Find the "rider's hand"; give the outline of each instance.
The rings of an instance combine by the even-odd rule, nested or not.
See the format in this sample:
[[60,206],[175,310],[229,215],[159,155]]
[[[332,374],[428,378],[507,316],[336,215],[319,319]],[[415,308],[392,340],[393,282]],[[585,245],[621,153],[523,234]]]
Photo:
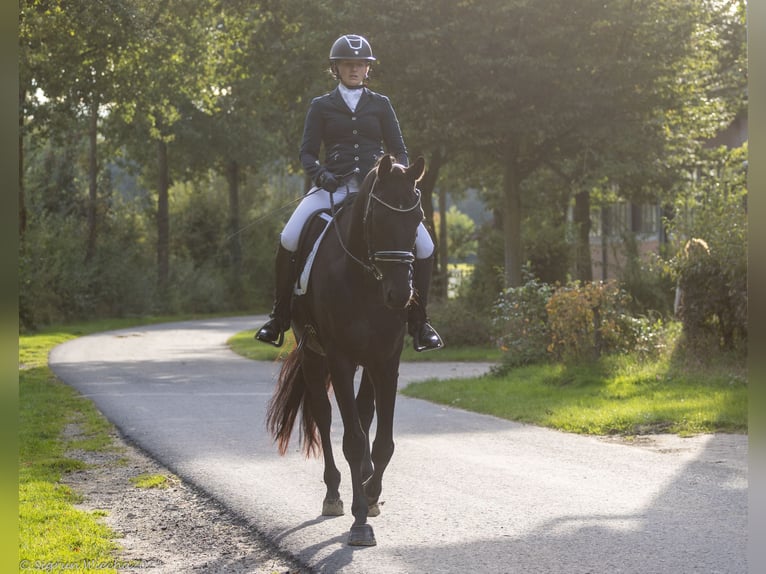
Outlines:
[[334,193],[337,189],[339,187],[339,183],[335,176],[329,171],[324,171],[319,178],[319,183],[321,187],[330,193]]

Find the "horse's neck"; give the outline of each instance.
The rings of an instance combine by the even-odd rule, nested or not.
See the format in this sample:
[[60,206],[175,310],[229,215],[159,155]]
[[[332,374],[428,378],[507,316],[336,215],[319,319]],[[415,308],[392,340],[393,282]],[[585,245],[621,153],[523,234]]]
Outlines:
[[348,250],[357,258],[366,262],[368,254],[365,240],[364,223],[364,215],[366,208],[367,194],[359,192],[353,203],[343,219],[341,223],[342,234]]

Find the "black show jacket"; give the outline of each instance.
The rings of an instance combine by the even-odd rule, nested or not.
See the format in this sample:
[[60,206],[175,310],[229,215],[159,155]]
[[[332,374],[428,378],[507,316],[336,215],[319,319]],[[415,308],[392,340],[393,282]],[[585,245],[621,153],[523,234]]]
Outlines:
[[[365,87],[354,112],[346,104],[337,86],[333,91],[313,99],[307,113],[300,153],[300,159],[303,167],[313,182],[317,183],[319,175],[327,169],[336,176],[343,176],[352,172],[356,173],[362,178],[372,169],[379,158],[386,152],[393,154],[399,164],[408,165],[407,152],[396,115],[388,98]],[[319,153],[323,143],[325,152],[324,163],[320,162]]]

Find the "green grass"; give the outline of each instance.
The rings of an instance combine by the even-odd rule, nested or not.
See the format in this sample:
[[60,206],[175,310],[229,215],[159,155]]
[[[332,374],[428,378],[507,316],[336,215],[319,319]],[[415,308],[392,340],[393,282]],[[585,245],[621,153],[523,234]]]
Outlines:
[[[46,366],[22,370],[19,375],[19,558],[33,564],[65,563],[69,565],[81,563],[85,560],[105,563],[112,559],[117,548],[111,531],[99,520],[99,516],[77,509],[73,505],[79,501],[77,494],[59,482],[64,474],[84,467],[83,462],[67,457],[66,452],[72,448],[99,449],[109,445],[108,424],[90,403],[55,378]],[[74,439],[64,439],[64,429],[71,424],[77,425],[79,432]],[[106,568],[104,572],[116,572]]]
[[[79,336],[141,324],[183,320],[188,317],[151,317],[149,318],[102,321],[50,327],[19,336],[19,422],[18,426],[19,558],[31,568],[37,565],[42,569],[65,569],[75,572],[92,571],[83,567],[86,563],[106,565],[113,563],[117,547],[114,533],[99,520],[104,515],[103,511],[87,512],[74,508],[80,497],[60,481],[66,473],[84,468],[84,463],[66,455],[72,449],[95,451],[111,448],[111,426],[91,402],[57,379],[47,365],[48,352],[57,345]],[[99,572],[117,572],[113,568],[99,568]],[[73,427],[77,432],[64,432]]]
[[[489,362],[496,362],[500,361],[502,354],[500,350],[486,347],[454,347],[446,346],[440,350],[417,353],[412,348],[411,338],[406,337],[404,349],[402,355],[402,361]],[[295,346],[295,341],[292,331],[287,331],[284,345],[279,348],[254,340],[255,329],[234,334],[227,342],[231,349],[242,356],[253,360],[270,361],[277,361],[286,356]]]
[[238,354],[249,359],[261,361],[275,361],[285,357],[296,345],[292,330],[288,331],[285,335],[285,341],[282,347],[278,348],[255,340],[254,337],[257,327],[255,329],[239,332],[228,339],[227,343],[232,350]]
[[162,489],[168,488],[169,484],[169,479],[167,476],[159,474],[141,474],[130,479],[130,481],[136,488],[151,489],[155,488]]
[[432,380],[410,385],[402,391],[405,395],[512,420],[576,433],[598,435],[629,435],[663,432],[685,435],[714,432],[747,433],[747,382],[743,371],[736,366],[724,365],[717,368],[695,368],[677,364],[670,359],[642,363],[629,357],[608,357],[592,363],[573,366],[558,364],[537,365],[518,368],[502,375],[488,375],[480,378],[443,381]]

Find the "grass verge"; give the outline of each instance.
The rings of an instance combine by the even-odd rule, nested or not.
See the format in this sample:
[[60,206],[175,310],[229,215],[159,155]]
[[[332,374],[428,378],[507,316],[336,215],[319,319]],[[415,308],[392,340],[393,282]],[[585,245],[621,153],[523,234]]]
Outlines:
[[[97,450],[109,444],[109,425],[90,402],[56,379],[46,365],[19,371],[19,555],[20,563],[39,569],[70,569],[74,571],[88,571],[84,564],[108,564],[113,558],[116,547],[113,533],[99,521],[99,515],[79,510],[73,506],[79,501],[77,494],[59,481],[64,473],[84,467],[83,463],[67,456],[69,449]],[[76,425],[79,432],[73,440],[65,438],[65,429],[70,425]],[[117,572],[113,569],[104,568],[103,572]]]
[[19,416],[18,433],[19,551],[20,569],[81,572],[92,571],[95,564],[99,572],[117,572],[110,566],[118,549],[115,540],[115,534],[99,520],[103,515],[103,511],[87,512],[74,508],[80,497],[61,482],[62,476],[71,471],[81,469],[84,463],[67,455],[72,450],[98,451],[111,448],[111,426],[90,401],[57,379],[47,365],[48,352],[55,346],[71,339],[92,333],[152,323],[185,320],[192,317],[153,317],[80,323],[61,327],[49,327],[32,334],[19,335]]
[[[402,361],[455,362],[496,362],[500,361],[502,354],[500,350],[487,347],[454,347],[446,346],[440,350],[418,353],[413,350],[411,339],[407,336],[402,356]],[[231,337],[227,343],[233,351],[249,359],[267,361],[276,361],[285,357],[296,345],[292,331],[287,331],[284,345],[278,348],[254,340],[255,329],[238,333]]]
[[631,357],[603,357],[592,363],[570,366],[555,363],[516,368],[505,374],[495,374],[473,379],[431,380],[410,385],[402,391],[404,395],[512,420],[575,433],[597,435],[630,435],[664,432],[686,435],[717,432],[747,433],[748,389],[745,372],[735,365],[720,364],[716,367],[692,367],[666,359],[643,363]]

